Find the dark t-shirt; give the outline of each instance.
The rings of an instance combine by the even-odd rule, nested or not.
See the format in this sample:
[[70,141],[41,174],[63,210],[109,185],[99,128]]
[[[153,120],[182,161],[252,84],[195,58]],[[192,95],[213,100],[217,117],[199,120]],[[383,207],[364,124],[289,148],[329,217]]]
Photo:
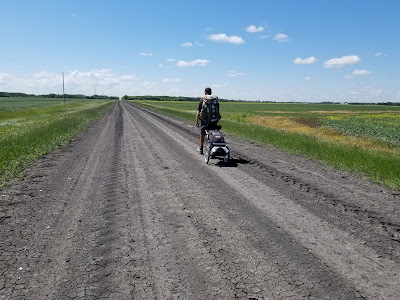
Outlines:
[[198,111],[201,111],[202,108],[203,98],[201,98],[198,105]]

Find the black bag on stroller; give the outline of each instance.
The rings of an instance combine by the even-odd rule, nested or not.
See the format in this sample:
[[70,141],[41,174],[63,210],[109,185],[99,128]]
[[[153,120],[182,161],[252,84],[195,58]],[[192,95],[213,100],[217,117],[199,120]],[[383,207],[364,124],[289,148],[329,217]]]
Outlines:
[[225,146],[225,141],[224,137],[221,133],[220,131],[216,130],[209,130],[208,133],[208,140],[211,145],[210,145],[211,147],[216,146]]
[[207,126],[207,128],[205,128],[206,134],[206,138],[207,144],[204,155],[205,155],[205,160],[207,164],[208,164],[210,157],[221,156],[222,156],[225,163],[227,163],[230,157],[230,153],[229,149],[226,145],[225,139],[223,134],[219,131],[221,128],[221,126],[217,125],[213,126]]

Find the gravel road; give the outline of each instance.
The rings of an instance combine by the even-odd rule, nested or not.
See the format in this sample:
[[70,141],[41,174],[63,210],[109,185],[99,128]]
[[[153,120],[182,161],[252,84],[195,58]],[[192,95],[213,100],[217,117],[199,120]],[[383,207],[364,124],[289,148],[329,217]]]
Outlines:
[[120,100],[108,114],[94,123],[67,148],[47,156],[26,172],[25,180],[12,182],[0,192],[0,299],[303,299],[400,299],[400,194],[369,182],[363,178],[330,169],[307,159],[286,154],[275,149],[255,145],[230,136],[225,136],[232,153],[230,164],[224,165],[216,158],[206,164],[203,157],[197,153],[198,131],[193,125],[154,113]]

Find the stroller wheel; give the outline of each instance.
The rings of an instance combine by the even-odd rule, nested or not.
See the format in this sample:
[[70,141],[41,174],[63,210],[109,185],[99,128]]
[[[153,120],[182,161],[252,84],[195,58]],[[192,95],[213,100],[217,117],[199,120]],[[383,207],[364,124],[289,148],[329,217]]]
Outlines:
[[227,163],[228,162],[230,157],[229,152],[228,153],[224,155],[224,163]]

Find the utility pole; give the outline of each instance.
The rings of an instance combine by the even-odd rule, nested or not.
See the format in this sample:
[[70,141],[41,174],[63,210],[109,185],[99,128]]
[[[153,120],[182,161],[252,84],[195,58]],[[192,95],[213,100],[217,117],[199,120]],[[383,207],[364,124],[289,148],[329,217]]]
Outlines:
[[65,96],[64,81],[64,72],[62,72],[63,78],[63,99],[65,105]]

